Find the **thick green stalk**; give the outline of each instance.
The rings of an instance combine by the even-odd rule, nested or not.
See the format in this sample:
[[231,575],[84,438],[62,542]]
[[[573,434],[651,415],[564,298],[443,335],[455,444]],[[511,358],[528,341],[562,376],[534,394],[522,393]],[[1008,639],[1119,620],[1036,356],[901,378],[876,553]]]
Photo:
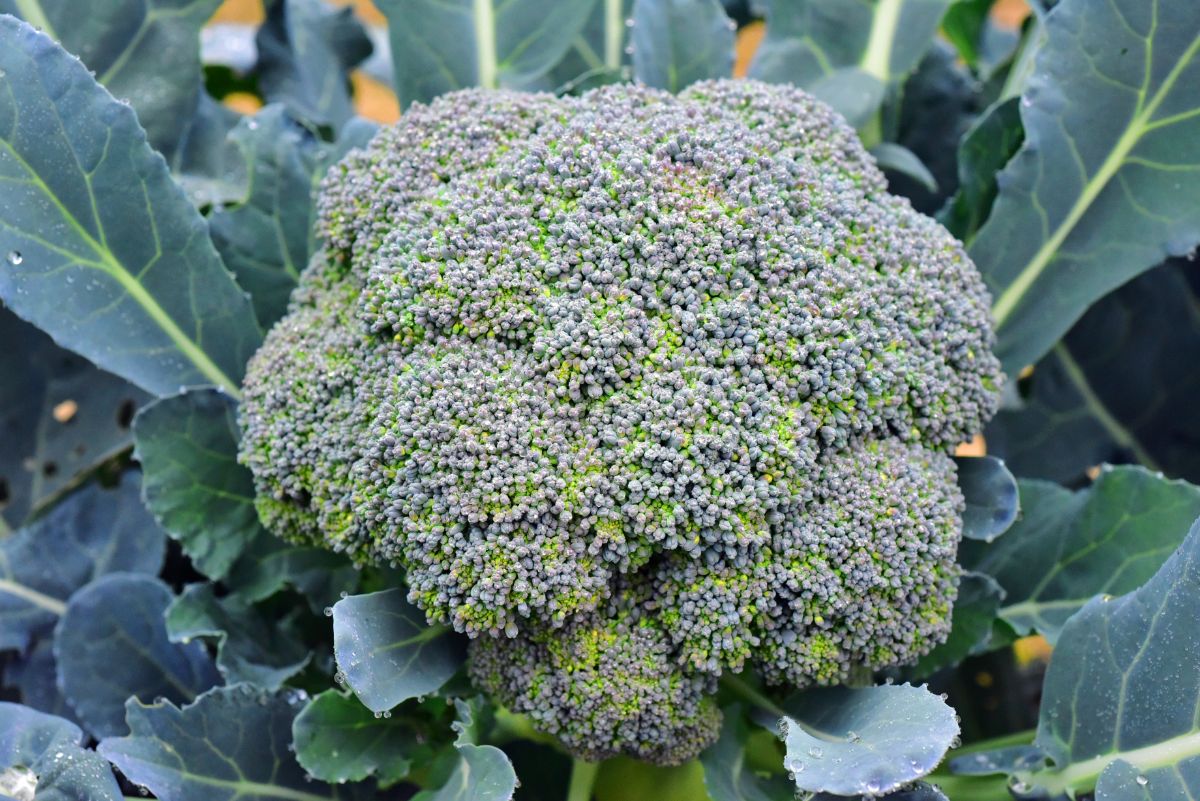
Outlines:
[[593,789],[600,765],[600,762],[588,762],[577,758],[572,761],[572,768],[566,801],[592,801]]
[[731,692],[752,705],[779,717],[784,717],[787,713],[780,707],[760,692],[738,677],[727,673],[721,677],[720,684]]

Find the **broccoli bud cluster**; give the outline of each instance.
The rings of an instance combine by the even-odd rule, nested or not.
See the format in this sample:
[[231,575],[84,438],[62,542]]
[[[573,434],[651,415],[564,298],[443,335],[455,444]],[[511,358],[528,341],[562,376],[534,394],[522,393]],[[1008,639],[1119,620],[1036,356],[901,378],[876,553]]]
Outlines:
[[753,666],[772,682],[836,683],[855,669],[909,663],[946,637],[957,584],[955,557],[963,502],[947,450],[978,432],[995,411],[1000,376],[983,283],[958,241],[887,190],[882,175],[843,119],[799,89],[743,81],[698,83],[679,96],[623,84],[572,97],[471,90],[412,107],[399,123],[333,168],[322,189],[319,231],[327,245],[303,276],[293,303],[251,364],[244,389],[242,459],[254,473],[262,521],[280,536],[344,551],[357,561],[403,566],[413,602],[472,638],[472,674],[480,685],[590,759],[623,752],[664,763],[686,760],[714,739],[720,725],[708,695],[721,673]]

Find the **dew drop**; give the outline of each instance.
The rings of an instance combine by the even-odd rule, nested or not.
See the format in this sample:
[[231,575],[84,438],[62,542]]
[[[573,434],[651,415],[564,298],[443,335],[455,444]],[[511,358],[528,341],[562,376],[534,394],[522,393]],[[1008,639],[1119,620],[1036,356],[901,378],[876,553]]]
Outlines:
[[1137,785],[1144,787],[1148,785],[1149,780],[1147,776],[1140,774],[1136,776],[1135,781]]
[[256,130],[259,128],[259,124],[258,120],[250,119],[247,124],[249,130]]
[[19,265],[23,262],[24,258],[19,251],[14,250],[7,253],[7,261],[14,266]]
[[823,749],[818,746],[812,746],[808,751],[809,756],[815,759],[819,759],[823,757]]
[[324,607],[324,615],[327,617],[332,617],[334,613],[333,607]]
[[859,734],[852,730],[847,733],[848,742],[853,743],[857,743],[861,742],[862,738]]
[[380,719],[383,717],[383,713],[379,711],[375,711],[377,712],[374,712],[374,718],[376,719]]

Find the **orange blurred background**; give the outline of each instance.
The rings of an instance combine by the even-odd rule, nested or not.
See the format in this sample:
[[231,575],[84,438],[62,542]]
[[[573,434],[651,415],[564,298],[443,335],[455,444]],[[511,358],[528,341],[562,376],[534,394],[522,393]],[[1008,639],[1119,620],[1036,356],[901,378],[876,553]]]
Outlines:
[[[384,85],[366,75],[360,70],[353,75],[355,105],[360,115],[384,123],[394,122],[399,116],[400,110],[394,94]],[[261,0],[225,0],[212,22],[237,23],[261,23],[264,15]],[[753,23],[740,30],[738,37],[734,75],[744,75],[753,54],[762,38],[764,30],[762,23]],[[998,0],[993,11],[995,18],[1003,24],[1015,27],[1030,13],[1026,0]],[[330,0],[336,5],[352,4],[361,19],[371,24],[382,25],[386,20],[370,0]],[[253,112],[258,105],[257,99],[250,95],[233,95],[225,101],[240,111]]]

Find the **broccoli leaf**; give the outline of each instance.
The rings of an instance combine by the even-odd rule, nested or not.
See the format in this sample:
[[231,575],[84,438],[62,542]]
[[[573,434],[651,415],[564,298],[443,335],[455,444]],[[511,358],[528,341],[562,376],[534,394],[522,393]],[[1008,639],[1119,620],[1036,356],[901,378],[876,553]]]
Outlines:
[[331,8],[321,0],[273,0],[267,4],[267,19],[256,36],[259,84],[268,102],[284,102],[297,117],[312,123],[332,126],[337,130],[354,115],[348,73],[371,54],[372,45],[362,26],[356,19],[352,8]]
[[1179,547],[1144,586],[1120,598],[1095,597],[1064,625],[1044,681],[1036,745],[1048,754],[1053,766],[1017,774],[1017,786],[1040,788],[1055,797],[1064,793],[1074,796],[1097,789],[1097,799],[1169,799],[1194,797],[1200,789],[1200,777],[1194,767],[1200,755],[1200,726],[1195,713],[1200,700],[1200,628],[1194,624],[1200,616],[1200,526],[1194,524]]
[[25,654],[11,656],[4,669],[4,685],[19,692],[21,702],[26,706],[78,723],[78,720],[57,685],[58,672],[50,638],[43,638],[36,641]]
[[112,95],[131,104],[153,148],[169,157],[178,147],[201,92],[200,29],[219,7],[221,0],[93,0],[82,15],[77,0],[0,0],[0,13],[12,13],[40,29],[81,60]]
[[249,602],[260,601],[291,585],[304,595],[313,609],[319,611],[335,601],[344,594],[354,590],[358,583],[358,572],[345,556],[324,549],[288,544],[263,530],[249,544],[223,580],[238,596]]
[[637,81],[675,93],[697,81],[730,77],[733,64],[734,26],[717,0],[635,0],[632,19],[633,74]]
[[152,699],[160,696],[174,700],[189,701],[221,681],[211,659],[200,642],[183,645],[170,642],[163,617],[173,597],[167,585],[149,576],[118,573],[104,577],[73,595],[55,631],[54,652],[59,668],[59,683],[67,700],[87,729],[99,738],[125,733],[124,705],[128,698]]
[[960,457],[955,459],[958,472],[958,484],[963,493],[966,505],[963,515],[963,537],[990,542],[1008,530],[1016,519],[1019,511],[1019,499],[1017,483],[1003,461],[991,456],[978,457]]
[[426,790],[414,796],[414,801],[510,801],[517,787],[517,778],[511,763],[502,750],[490,745],[477,745],[474,716],[476,712],[471,703],[456,698],[455,706],[459,719],[452,725],[458,735],[453,747],[458,751],[458,761],[445,783],[437,790]]
[[204,93],[200,97],[188,126],[182,135],[180,146],[169,160],[173,177],[185,190],[189,198],[197,208],[221,206],[226,203],[234,203],[246,196],[249,181],[245,163],[237,147],[229,138],[229,134],[241,119],[241,115]]
[[1065,622],[1092,597],[1101,593],[1118,594],[1134,590],[1150,577],[1179,544],[1190,522],[1200,515],[1200,488],[1181,481],[1168,481],[1139,467],[1106,468],[1091,487],[1074,493],[1048,482],[1027,479],[1019,482],[1023,515],[1010,531],[993,543],[964,542],[959,559],[968,568],[994,576],[1007,593],[999,615],[1021,633],[1033,630],[1055,641]]
[[705,787],[712,801],[789,801],[795,794],[792,784],[783,774],[763,777],[747,766],[745,749],[749,728],[739,706],[735,705],[724,710],[724,719],[720,736],[717,742],[701,754],[700,759],[703,766]]
[[132,414],[149,396],[123,380],[101,370],[75,354],[57,347],[48,336],[0,306],[0,341],[6,345],[0,352],[0,443],[0,512],[10,525],[17,526],[79,481],[81,477],[128,446]]
[[1019,111],[1019,98],[1009,98],[993,105],[976,121],[963,137],[958,147],[958,170],[959,188],[937,217],[956,237],[969,246],[989,215],[997,193],[997,175],[1018,150],[1024,138]]
[[171,604],[165,612],[165,621],[170,641],[187,643],[196,638],[212,637],[217,643],[216,666],[227,683],[245,682],[269,690],[279,689],[283,682],[303,669],[312,656],[305,647],[292,616],[269,622],[237,595],[218,598],[212,583],[191,584]]
[[314,698],[298,715],[293,724],[293,736],[296,756],[302,767],[318,779],[331,782],[359,781],[374,775],[384,787],[406,778],[412,765],[411,758],[419,747],[408,719],[402,715],[373,713],[352,696],[335,690],[327,690]]
[[329,166],[353,148],[365,145],[377,130],[373,124],[357,118],[344,127],[336,144],[324,145],[314,131],[293,118],[283,106],[273,105],[242,121],[229,137],[237,146],[251,177],[247,194],[229,208],[217,208],[209,218],[213,240],[226,265],[233,271],[240,285],[250,292],[258,319],[265,325],[272,325],[285,313],[291,292],[317,246],[314,233],[317,189]]
[[852,689],[843,687],[812,689],[796,694],[783,707],[789,713],[779,722],[786,749],[784,764],[799,792],[826,793],[843,796],[864,794],[874,796],[895,790],[926,775],[937,766],[960,732],[954,710],[926,689],[905,684]]
[[16,704],[0,701],[0,770],[7,776],[10,770],[27,771],[36,789],[36,800],[41,801],[120,801],[123,797],[109,765],[95,752],[83,749],[84,733],[70,721]]
[[143,409],[134,420],[135,455],[143,467],[146,505],[202,573],[213,579],[221,579],[261,529],[254,507],[254,486],[249,470],[237,464],[238,431],[235,402],[227,395],[215,389],[198,389],[160,400]]
[[119,571],[156,574],[162,565],[165,540],[162,532],[142,506],[139,495],[140,484],[135,471],[126,472],[117,488],[108,491],[93,483],[72,494],[43,517],[0,542],[0,649],[26,650],[32,639],[48,632],[67,609],[67,600],[78,590],[103,575]]
[[1011,374],[1044,355],[1095,300],[1170,255],[1183,255],[1200,242],[1200,219],[1192,211],[1200,201],[1200,184],[1182,177],[1200,168],[1200,102],[1194,89],[1200,73],[1200,5],[1190,0],[1118,0],[1100,5],[1086,0],[1061,0],[1046,17],[1046,40],[1020,104],[1026,142],[999,178],[1001,189],[990,216],[969,249],[993,292],[999,356]]
[[495,0],[378,0],[377,5],[387,18],[400,105],[426,101],[449,91],[476,86],[487,88],[523,88],[536,81],[562,59],[585,26],[597,0],[559,0],[549,5],[539,0],[512,0],[502,3]]
[[405,700],[436,691],[456,672],[463,660],[461,639],[444,626],[428,626],[423,612],[408,603],[403,590],[392,589],[343,599],[333,606],[334,651],[340,673],[359,699],[372,711],[385,712]]
[[117,101],[95,82],[83,65],[42,34],[12,17],[0,17],[0,95],[10,99],[0,106],[0,177],[6,188],[0,195],[0,295],[14,312],[50,333],[58,342],[154,394],[167,394],[186,384],[213,383],[235,394],[245,363],[262,338],[248,300],[225,269],[209,239],[206,224],[172,180],[161,157],[150,148],[132,110]]
[[234,401],[219,390],[201,388],[163,399],[142,410],[134,421],[136,452],[145,472],[146,504],[201,571],[214,580],[221,579],[247,603],[265,599],[289,583],[297,587],[318,610],[357,584],[357,574],[345,557],[323,550],[286,544],[262,529],[254,508],[254,486],[249,470],[236,463],[239,435]]
[[914,208],[926,214],[936,213],[958,189],[958,144],[977,117],[980,107],[977,82],[959,61],[953,48],[943,42],[935,41],[913,72],[890,93],[880,113],[881,129],[885,143],[893,142],[909,150],[929,172],[924,186],[914,177],[884,167],[890,192],[910,198]]
[[1019,407],[1001,411],[986,430],[989,450],[1006,458],[1021,476],[1069,483],[1081,480],[1089,468],[1101,462],[1135,461],[1148,468],[1193,481],[1200,481],[1200,418],[1194,398],[1200,391],[1200,372],[1180,367],[1200,362],[1200,308],[1185,275],[1195,266],[1180,258],[1145,273],[1096,303],[1025,380],[1029,391]]
[[880,169],[900,174],[916,182],[929,192],[936,192],[938,187],[936,179],[925,164],[909,149],[901,145],[889,142],[883,142],[871,148],[870,152]]
[[307,698],[302,691],[291,690],[269,693],[243,685],[213,689],[181,709],[166,701],[146,706],[131,698],[125,710],[130,736],[104,739],[97,749],[132,781],[149,788],[156,797],[178,801],[234,801],[240,799],[298,801],[317,801],[371,798],[370,786],[329,786],[309,778],[290,752],[293,720]]
[[550,70],[541,82],[547,90],[578,89],[616,81],[626,75],[631,60],[627,49],[628,27],[626,23],[631,14],[632,0],[597,0],[583,29],[561,61]]
[[[854,124],[861,124],[877,110],[884,97],[884,88],[893,85],[914,70],[932,43],[940,21],[952,0],[760,0],[767,22],[767,33],[750,66],[750,77],[776,83],[792,83],[809,90],[831,104]],[[859,89],[848,93],[843,90],[852,84]]]
[[1032,745],[1016,745],[993,750],[958,756],[948,761],[948,768],[954,775],[980,776],[1012,773],[1018,770],[1025,770],[1044,766],[1046,757],[1042,750]]

